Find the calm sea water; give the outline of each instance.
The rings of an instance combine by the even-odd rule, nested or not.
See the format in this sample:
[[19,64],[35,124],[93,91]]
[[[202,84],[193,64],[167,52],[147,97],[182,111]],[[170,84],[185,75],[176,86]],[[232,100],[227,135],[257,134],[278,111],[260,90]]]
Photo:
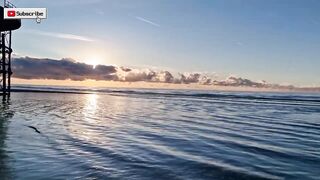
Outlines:
[[[189,91],[149,90],[106,90],[100,89],[90,94],[33,93],[27,92],[13,93],[10,102],[0,105],[0,179],[162,179],[320,179],[320,94],[250,93]],[[34,126],[42,133],[40,134],[26,126]],[[53,90],[47,87],[42,89]]]

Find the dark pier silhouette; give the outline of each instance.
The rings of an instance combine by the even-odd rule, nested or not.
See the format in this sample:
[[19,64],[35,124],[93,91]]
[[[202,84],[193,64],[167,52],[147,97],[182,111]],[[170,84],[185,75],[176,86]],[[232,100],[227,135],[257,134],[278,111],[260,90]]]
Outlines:
[[21,20],[15,19],[4,19],[4,8],[14,8],[14,5],[13,5],[7,1],[4,1],[4,5],[0,7],[0,36],[1,34],[0,41],[0,55],[1,59],[0,64],[0,71],[1,75],[0,80],[0,95],[2,95],[3,99],[4,100],[5,100],[10,97],[11,87],[11,78],[12,74],[11,65],[12,52],[13,52],[11,47],[12,39],[12,31],[19,29],[21,26]]

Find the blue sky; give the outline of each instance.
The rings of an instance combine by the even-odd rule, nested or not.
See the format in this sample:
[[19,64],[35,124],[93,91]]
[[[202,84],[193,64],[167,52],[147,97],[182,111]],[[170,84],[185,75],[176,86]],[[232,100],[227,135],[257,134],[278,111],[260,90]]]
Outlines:
[[119,65],[137,67],[153,67],[161,69],[168,69],[179,72],[214,72],[221,76],[234,75],[255,80],[265,80],[276,83],[284,83],[307,86],[320,86],[320,34],[320,1],[314,0],[67,0],[11,0],[17,7],[48,7],[48,19],[39,24],[29,20],[23,22],[23,28],[15,32],[14,41],[15,52],[22,56],[47,57],[60,59],[66,57],[70,57],[82,62]]

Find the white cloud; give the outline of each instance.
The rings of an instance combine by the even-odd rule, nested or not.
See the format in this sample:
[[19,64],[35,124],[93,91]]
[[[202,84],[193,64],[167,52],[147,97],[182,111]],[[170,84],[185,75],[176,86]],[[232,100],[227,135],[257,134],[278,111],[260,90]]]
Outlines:
[[72,34],[65,33],[53,32],[49,32],[37,30],[26,30],[25,32],[38,35],[47,36],[57,38],[73,40],[89,42],[92,42],[97,41],[93,39],[85,36],[76,35]]
[[142,17],[138,16],[135,17],[136,19],[149,24],[157,27],[160,27],[160,25],[152,21]]

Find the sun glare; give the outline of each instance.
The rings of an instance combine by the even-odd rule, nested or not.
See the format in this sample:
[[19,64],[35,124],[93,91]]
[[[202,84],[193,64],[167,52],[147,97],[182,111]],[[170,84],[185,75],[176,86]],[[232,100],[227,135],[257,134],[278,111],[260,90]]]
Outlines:
[[94,70],[98,64],[98,62],[97,61],[93,61],[92,63],[93,67]]
[[87,60],[88,64],[92,65],[93,67],[93,69],[95,69],[97,65],[101,64],[101,59],[97,57],[94,57],[90,58]]

